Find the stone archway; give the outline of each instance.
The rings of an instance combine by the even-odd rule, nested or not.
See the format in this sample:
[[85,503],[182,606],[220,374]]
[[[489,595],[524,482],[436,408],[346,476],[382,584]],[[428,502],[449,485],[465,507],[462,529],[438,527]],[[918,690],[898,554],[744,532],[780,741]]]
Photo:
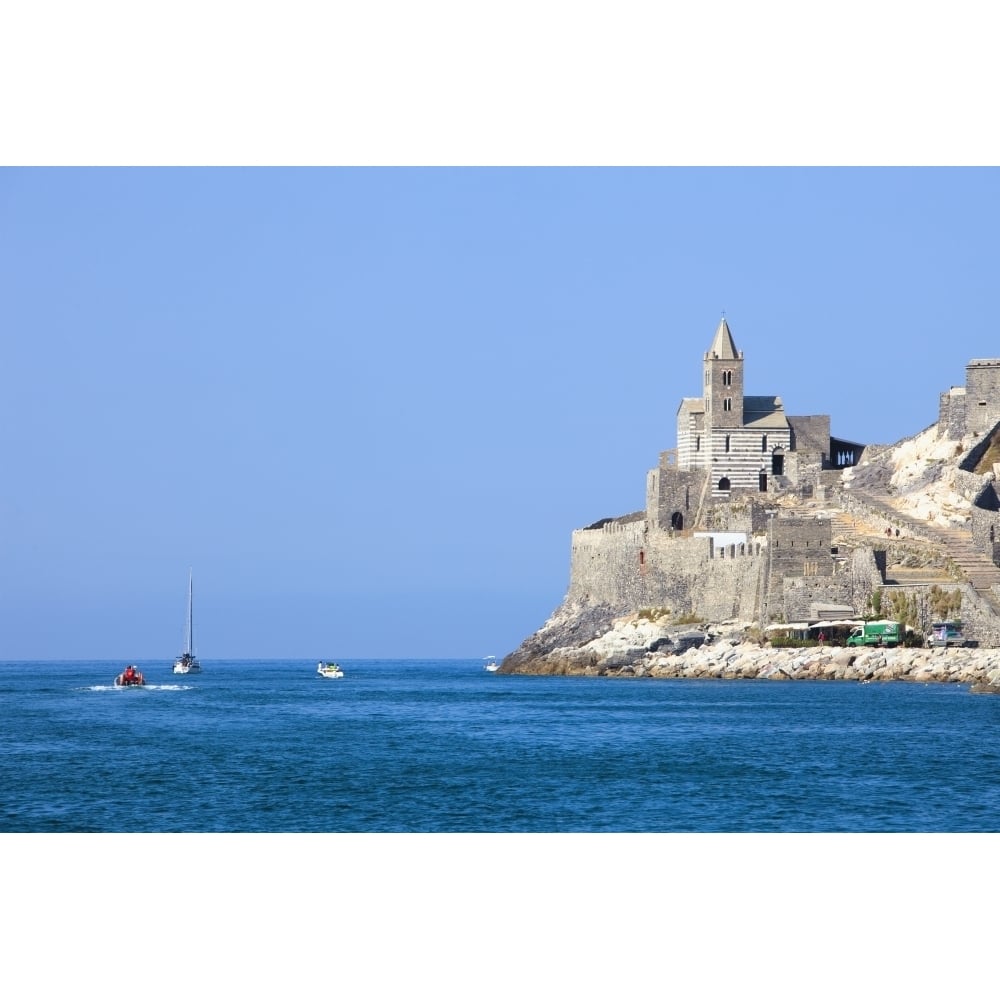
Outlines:
[[771,457],[771,471],[772,475],[779,476],[784,474],[784,451],[776,448]]
[[675,511],[671,517],[671,527],[676,530],[683,530],[683,514],[679,511]]
[[722,492],[729,492],[731,488],[731,483],[728,477],[723,476],[719,481],[718,486],[718,490]]

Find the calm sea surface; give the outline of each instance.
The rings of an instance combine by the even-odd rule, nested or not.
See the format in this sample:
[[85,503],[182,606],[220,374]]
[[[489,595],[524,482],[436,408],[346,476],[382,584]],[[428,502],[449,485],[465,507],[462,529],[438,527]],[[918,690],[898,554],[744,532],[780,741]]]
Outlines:
[[1000,697],[975,696],[960,686],[826,682],[631,680],[504,676],[486,673],[476,661],[343,661],[344,679],[322,680],[308,661],[205,661],[201,676],[174,676],[168,663],[141,663],[148,687],[116,690],[111,683],[122,662],[0,663],[0,831],[436,832],[993,831],[1000,829]]

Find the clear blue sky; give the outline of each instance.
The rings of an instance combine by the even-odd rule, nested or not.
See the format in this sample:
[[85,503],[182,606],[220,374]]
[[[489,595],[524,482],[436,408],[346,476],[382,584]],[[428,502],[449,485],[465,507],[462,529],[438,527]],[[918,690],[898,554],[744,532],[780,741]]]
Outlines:
[[506,654],[544,621],[566,593],[572,529],[643,507],[646,473],[674,442],[679,399],[700,393],[700,363],[723,309],[745,359],[748,394],[780,393],[790,414],[831,414],[833,434],[861,442],[892,442],[934,422],[939,393],[962,382],[969,358],[1000,355],[992,314],[997,273],[1000,173],[992,169],[9,169],[0,170],[0,328],[2,335],[0,538],[0,658],[169,658],[181,648],[188,569],[195,571],[197,648],[204,657],[477,657]]

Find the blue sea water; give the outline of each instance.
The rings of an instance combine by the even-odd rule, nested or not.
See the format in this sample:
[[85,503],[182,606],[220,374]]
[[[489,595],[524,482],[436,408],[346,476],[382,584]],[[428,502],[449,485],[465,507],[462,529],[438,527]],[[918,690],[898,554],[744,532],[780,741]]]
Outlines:
[[974,695],[961,686],[894,683],[656,680],[508,676],[486,673],[476,661],[374,660],[342,661],[344,679],[321,679],[314,662],[290,661],[204,661],[201,676],[174,676],[168,663],[139,663],[148,681],[145,689],[117,689],[111,684],[121,662],[0,663],[0,830],[7,832],[825,832],[996,831],[1000,826],[1000,698]]

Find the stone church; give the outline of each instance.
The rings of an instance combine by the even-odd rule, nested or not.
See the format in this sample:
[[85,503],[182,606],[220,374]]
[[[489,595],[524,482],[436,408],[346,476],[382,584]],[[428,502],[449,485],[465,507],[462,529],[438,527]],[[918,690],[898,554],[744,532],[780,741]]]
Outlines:
[[[612,615],[656,608],[709,621],[797,622],[860,615],[872,609],[871,596],[886,583],[887,549],[874,547],[864,538],[834,549],[831,507],[865,511],[866,495],[855,475],[849,506],[844,504],[842,469],[863,463],[870,472],[884,448],[831,437],[828,415],[794,416],[786,414],[780,396],[744,396],[744,360],[723,317],[702,360],[703,397],[682,399],[677,412],[677,447],[660,454],[658,466],[648,472],[645,510],[607,518],[572,532],[570,586],[563,605],[568,609],[605,607]],[[977,359],[967,365],[965,384],[941,395],[939,430],[957,442],[969,433],[981,439],[959,462],[974,498],[970,540],[996,563],[1000,560],[1000,504],[992,481],[984,484],[980,463],[993,441],[1000,443],[1000,359]],[[969,588],[962,610],[967,620],[985,600]],[[794,497],[819,499],[817,507],[782,502]],[[914,537],[924,537],[929,529],[922,525],[909,527]]]
[[[689,527],[692,515],[714,501],[727,500],[746,491],[757,494],[790,489],[807,489],[817,484],[823,471],[837,472],[860,461],[865,445],[831,437],[829,415],[795,416],[786,415],[780,395],[744,396],[744,355],[738,348],[724,316],[703,359],[703,397],[682,399],[677,414],[677,448],[662,454],[659,468],[651,473],[648,510],[661,512],[654,519],[658,526],[678,528]],[[657,493],[664,503],[655,502]]]

